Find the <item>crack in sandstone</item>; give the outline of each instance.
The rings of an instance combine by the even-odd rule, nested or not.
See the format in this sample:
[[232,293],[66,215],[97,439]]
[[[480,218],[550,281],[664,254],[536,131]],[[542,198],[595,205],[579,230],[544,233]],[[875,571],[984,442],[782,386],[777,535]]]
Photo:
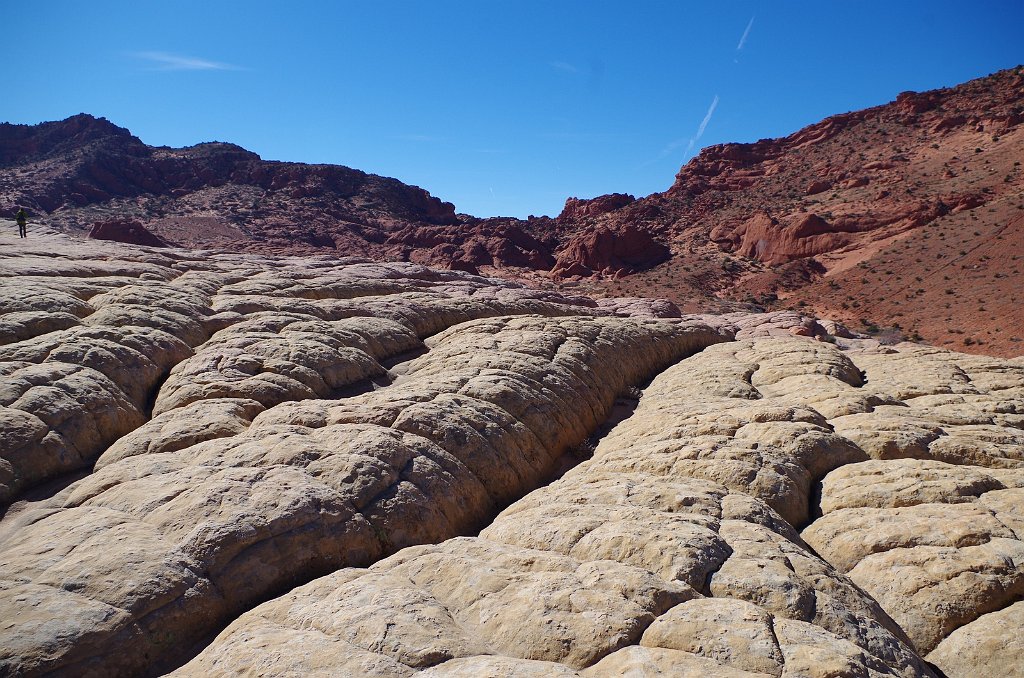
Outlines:
[[[173,481],[189,488],[184,491],[173,492],[163,498],[162,505],[170,507],[181,504],[183,508],[190,503],[206,501],[213,511],[223,513],[226,520],[217,530],[251,529],[246,527],[249,517],[239,524],[231,515],[236,515],[240,518],[248,514],[236,513],[244,508],[242,504],[229,503],[225,501],[230,495],[218,490],[215,495],[211,495],[212,503],[203,499],[198,483],[221,482],[218,478],[233,482],[260,483],[267,484],[272,478],[274,487],[273,495],[256,495],[247,501],[253,507],[244,511],[256,511],[247,515],[258,516],[266,509],[257,509],[257,503],[269,500],[275,502],[288,501],[294,483],[300,479],[301,475],[289,475],[288,467],[271,466],[255,475],[231,472],[226,475],[220,472],[214,472],[216,465],[212,467],[202,465],[220,459],[228,459],[224,455],[237,455],[246,449],[246,445],[251,445],[261,430],[273,433],[279,425],[273,417],[262,416],[257,426],[250,425],[244,429],[244,434],[237,434],[231,439],[219,439],[217,447],[202,442],[180,451],[159,453],[153,455],[144,454],[128,457],[119,461],[113,461],[79,483],[73,485],[54,499],[53,503],[70,507],[87,504],[106,505],[114,503],[129,508],[123,503],[122,494],[118,486],[128,487],[132,484],[142,483],[140,490],[161,477],[161,472],[169,481],[173,478],[168,473],[180,475],[182,479]],[[261,551],[266,543],[278,551],[277,559],[284,557],[278,545],[283,535],[292,535],[289,539],[304,539],[304,533],[313,525],[313,530],[321,529],[314,516],[310,523],[310,515],[295,522],[289,518],[283,522],[273,521],[267,525],[269,529],[258,539],[246,538],[225,552],[222,546],[215,546],[216,540],[221,538],[217,532],[210,532],[208,528],[204,528],[209,536],[198,533],[189,540],[199,538],[195,545],[188,547],[188,551],[201,558],[207,558],[202,553],[219,554],[215,559],[204,565],[201,560],[196,565],[199,571],[209,573],[209,578],[204,580],[222,591],[218,598],[238,600],[240,595],[247,598],[250,604],[259,602],[259,598],[245,593],[237,587],[240,582],[239,573],[234,571],[241,567],[246,567],[245,563],[252,561],[251,553]],[[604,351],[618,347],[618,342],[633,336],[623,346],[638,347],[648,341],[645,337],[649,334],[657,335],[662,332],[665,337],[674,336],[671,343],[667,343],[650,357],[654,362],[667,360],[682,351],[692,351],[703,342],[720,340],[719,336],[707,331],[683,328],[679,331],[673,330],[670,324],[646,326],[642,323],[631,323],[627,321],[614,321],[614,325],[625,330],[625,334],[620,334],[607,347],[599,350]],[[578,389],[578,393],[585,394],[596,389],[605,389],[617,391],[641,376],[643,371],[651,368],[638,365],[640,373],[633,376],[625,376],[625,384],[620,384],[615,381],[623,377],[615,376],[610,383],[604,384],[587,376],[591,368],[586,366],[598,358],[594,348],[585,348],[583,344],[581,356],[588,356],[584,362],[577,364],[571,354],[562,355],[564,351],[557,351],[555,358],[558,362],[564,362],[572,367],[560,379],[567,384],[573,384],[573,390]],[[320,416],[317,411],[326,412],[325,407],[341,407],[341,412],[350,412],[342,415],[342,420],[358,421],[359,415],[353,420],[352,416],[358,410],[351,410],[353,406],[357,408],[362,406],[367,399],[383,404],[388,401],[369,393],[363,396],[334,404],[312,401],[292,404],[291,415],[285,415],[285,419],[306,410],[316,418]],[[147,510],[146,523],[150,525],[149,529],[158,528],[151,534],[161,542],[168,543],[181,537],[172,537],[168,527],[173,527],[175,523],[166,521],[173,518],[173,514],[169,514],[162,508],[155,510],[151,508]],[[64,509],[55,512],[41,505],[37,511],[48,514],[28,527],[34,531],[55,529],[60,530],[59,523],[67,518],[85,514]],[[522,320],[501,320],[491,321],[491,325],[501,327],[503,323],[531,323],[542,329],[548,322],[553,328],[559,322],[568,323],[567,327],[586,327],[586,323],[600,322],[607,324],[611,321],[578,320],[552,321],[537,318]],[[529,431],[531,440],[538,440],[538,433],[544,429],[539,427],[539,417],[549,414],[547,408],[537,409],[532,406],[520,412],[518,416],[525,418],[529,425],[521,431]],[[410,379],[401,386],[389,387],[386,398],[401,398],[403,393],[411,393],[410,388],[420,388],[417,384],[421,383],[425,384],[437,379],[428,370],[418,382],[416,375],[410,375]],[[413,421],[410,417],[418,416],[415,410],[425,402],[421,400],[420,404],[404,405],[393,411],[390,419],[397,424],[403,421]],[[113,671],[122,671],[141,659],[120,655],[116,661],[125,662],[120,665],[110,663],[111,657],[99,652],[93,656],[103,657],[104,666]],[[504,379],[499,372],[481,381],[479,376],[452,384],[457,389],[465,389],[472,384],[475,391],[488,384],[487,379]],[[324,494],[323,499],[329,503],[324,503],[316,497],[302,498],[301,503],[306,504],[311,500],[314,513],[324,510],[316,506],[330,507],[335,505],[329,494]],[[570,444],[573,440],[557,437],[538,448],[547,450],[546,456],[551,456],[550,451]],[[118,638],[123,632],[116,623],[108,631],[101,628],[94,632],[90,643],[102,639],[102,634],[110,632]],[[586,432],[600,421],[590,421],[594,415],[593,411],[588,414],[581,410],[576,416],[583,416],[586,422],[581,429]],[[448,387],[442,387],[439,392],[435,387],[428,400],[436,406],[450,401],[438,398],[439,394]],[[371,530],[367,529],[365,535],[357,538],[363,540],[364,547],[369,549],[368,554],[373,554]],[[589,405],[612,400],[612,394],[597,398],[589,396],[582,400]],[[272,579],[261,585],[264,595],[286,580],[280,578],[276,586]],[[156,474],[145,470],[151,455],[152,461],[162,465],[165,470],[159,471],[159,467],[155,467]],[[303,559],[307,556],[298,556],[297,544],[288,547],[289,559]],[[3,555],[5,560],[16,559],[18,550],[7,549]],[[163,609],[172,609],[165,605],[152,613],[153,623],[157,623]],[[31,534],[19,535],[19,543],[26,543],[37,538]],[[465,407],[467,402],[483,403],[487,401],[474,399],[470,401],[452,401],[453,405]],[[104,567],[117,567],[115,560],[102,563],[102,558],[92,566],[101,565]],[[555,399],[556,408],[553,413],[565,408],[568,403],[559,399]],[[86,584],[84,590],[87,594],[90,586],[94,588],[103,578],[97,578]],[[503,419],[514,420],[507,410],[500,410],[504,413],[495,421],[499,422]],[[476,427],[475,435],[487,434],[494,435],[489,429]],[[429,354],[421,359],[421,364],[428,365],[434,358]],[[584,333],[591,341],[602,336],[601,333]],[[526,476],[519,476],[515,483],[521,485]],[[201,464],[189,466],[186,462],[191,459]],[[24,636],[18,642],[31,641],[31,636]],[[327,467],[316,472],[323,478]],[[297,573],[293,573],[287,576],[288,580],[293,581]],[[90,654],[80,642],[77,646],[79,651],[85,650]],[[352,560],[356,555],[345,556],[352,562],[358,563],[358,560]],[[490,474],[480,475],[474,472],[474,475],[490,479]],[[531,381],[519,381],[519,385],[529,385]],[[314,551],[305,546],[310,555],[316,557]],[[131,527],[132,523],[125,523],[127,529],[142,529]],[[420,483],[413,483],[409,486],[414,486],[422,490]],[[170,571],[157,577],[173,576]],[[213,611],[214,615],[224,615],[224,611],[219,612]],[[152,506],[161,507],[160,499]],[[452,454],[442,450],[446,445],[438,449],[444,454]],[[449,336],[454,340],[458,338],[457,333]],[[314,460],[319,459],[317,454],[308,458]],[[399,388],[397,392],[391,393],[391,388]],[[306,578],[317,572],[307,572]],[[502,391],[494,391],[495,396],[500,395]],[[214,542],[204,543],[207,539],[214,539]],[[219,604],[207,601],[216,608]],[[328,492],[326,488],[315,492]],[[5,566],[6,571],[11,571],[11,567]],[[552,460],[547,460],[544,465],[550,464]],[[395,432],[397,436],[407,435]],[[77,599],[83,599],[80,592]],[[298,422],[284,425],[293,426]],[[228,446],[224,447],[224,442],[229,442]],[[409,468],[407,459],[405,469]],[[539,365],[540,369],[549,369]],[[543,465],[537,469],[543,471]],[[630,371],[637,368],[630,366]],[[509,435],[508,430],[502,435]],[[168,488],[173,490],[173,483]],[[323,543],[321,536],[318,543]],[[339,424],[344,427],[350,424]],[[316,426],[324,426],[325,422]],[[268,452],[275,448],[267,448]],[[543,440],[549,440],[546,435]],[[479,516],[479,511],[473,510]],[[132,609],[130,603],[127,608]],[[574,426],[580,427],[581,423]],[[482,374],[488,374],[486,370]],[[443,379],[439,384],[443,385]],[[360,429],[367,431],[371,429]]]
[[[478,538],[407,548],[365,570],[341,569],[242,615],[180,672],[205,674],[245,657],[247,625],[263,619],[261,647],[278,648],[271,620],[287,621],[301,601],[305,622],[285,626],[345,629],[345,655],[317,654],[324,641],[291,636],[273,654],[273,661],[300,662],[315,655],[343,673],[347,656],[375,675],[404,675],[434,666],[477,673],[538,669],[549,675],[613,675],[641,667],[672,666],[706,673],[723,668],[804,674],[822,662],[863,674],[923,676],[931,671],[912,650],[903,629],[917,637],[916,623],[884,596],[875,596],[900,620],[900,626],[855,584],[809,552],[792,526],[805,524],[816,487],[865,464],[873,448],[851,444],[843,417],[868,413],[881,419],[895,403],[943,422],[943,431],[960,425],[929,392],[961,392],[969,408],[1007,408],[990,400],[997,385],[1002,403],[1013,402],[1015,372],[959,357],[960,376],[940,363],[948,354],[901,348],[895,354],[851,355],[867,362],[867,390],[854,364],[830,347],[799,340],[769,339],[715,347],[655,378],[634,414],[601,440],[594,455],[553,483],[510,505]],[[475,496],[494,505],[494,472],[473,465],[499,440],[515,461],[531,443],[534,485],[561,451],[594,432],[623,386],[594,379],[590,363],[577,364],[564,333],[550,359],[572,364],[571,377],[515,380],[511,375],[537,369],[527,356],[482,359],[490,340],[480,328],[570,325],[550,319],[479,321],[443,334],[439,342],[467,341],[463,354],[433,350],[388,388],[332,403],[303,400],[232,418],[230,436],[112,462],[38,508],[32,534],[16,535],[25,545],[61,532],[62,517],[103,506],[126,513],[145,507],[147,531],[132,537],[140,548],[151,537],[166,545],[188,536],[188,552],[205,559],[206,586],[221,588],[218,598],[239,600],[247,565],[264,561],[251,555],[268,549],[269,563],[316,553],[311,544],[281,545],[284,538],[301,541],[322,514],[327,526],[365,521],[361,542],[372,553],[377,514],[400,525],[424,518],[388,504],[370,518],[336,498],[352,487],[351,498],[376,502],[389,498],[371,484],[382,478],[384,491],[450,494],[444,474],[456,470],[465,483],[485,484]],[[1014,537],[1015,514],[1014,439],[992,429],[972,459],[992,459],[993,489],[962,495],[966,502],[984,502],[996,528]],[[963,568],[919,589],[928,592],[988,571],[959,552]],[[382,637],[363,623],[383,616],[395,620],[383,654],[367,650],[364,642]],[[83,615],[109,577],[98,573],[73,589]],[[408,447],[383,476],[364,450]],[[145,616],[158,641],[176,625],[158,612]],[[507,400],[511,382],[552,404]],[[926,496],[935,483],[902,483],[894,492]],[[911,385],[892,376],[891,366],[906,363],[915,371]],[[609,338],[599,331],[580,326],[579,335],[597,347]],[[640,348],[611,336],[617,357],[634,355]],[[717,624],[728,632],[709,645],[699,631]],[[182,520],[208,515],[200,530],[184,534]],[[351,312],[351,308],[315,305],[325,319]],[[955,447],[937,449],[930,443],[923,448],[929,456],[965,454]],[[843,509],[831,508],[804,530],[807,535]],[[1017,415],[1005,413],[987,425],[1013,428]],[[745,628],[767,644],[750,643],[728,630]],[[56,560],[46,571],[57,583],[67,565]],[[438,633],[425,609],[444,609]],[[248,488],[247,504],[232,500],[232,487]],[[758,367],[733,377],[728,361]],[[479,425],[471,411],[483,407],[492,424]],[[117,672],[108,655],[98,651],[93,660]],[[162,488],[175,498],[137,500]],[[487,515],[484,504],[471,504],[464,515]],[[406,602],[387,587],[403,579]],[[85,545],[78,555],[108,566]],[[471,370],[476,376],[452,379],[451,370]],[[115,626],[98,629],[125,644]],[[135,566],[145,577],[152,552]],[[515,467],[511,482],[522,485],[527,478]],[[918,461],[891,467],[906,475]],[[67,660],[89,651],[79,642]],[[943,597],[961,606],[956,592],[945,591]],[[435,465],[418,472],[416,459]],[[437,326],[411,318],[417,328]],[[129,520],[120,529],[142,529]]]
[[[609,466],[610,459],[615,457],[615,450],[621,445],[625,445],[627,438],[623,437],[622,429],[628,429],[632,426],[633,430],[630,434],[629,440],[634,440],[637,427],[649,427],[641,417],[635,422],[636,415],[626,420],[599,444],[593,460],[588,461],[574,468],[560,480],[544,488],[533,493],[526,498],[514,504],[501,515],[498,520],[481,533],[481,538],[476,541],[455,540],[442,545],[436,556],[445,559],[457,559],[465,549],[483,549],[484,553],[495,553],[495,557],[502,558],[512,557],[513,553],[523,555],[515,555],[514,558],[529,559],[522,562],[534,562],[545,553],[549,553],[554,547],[549,540],[548,534],[556,535],[559,533],[549,533],[544,525],[537,523],[537,518],[545,514],[531,512],[530,506],[545,506],[546,515],[550,515],[552,509],[549,499],[558,497],[568,511],[567,516],[584,509],[592,511],[604,505],[596,497],[597,487],[606,487],[610,490],[619,487],[617,478],[626,478],[628,473],[635,474],[638,469],[624,469],[617,471],[618,475],[607,475],[612,470]],[[557,546],[557,551],[561,553],[573,553],[576,559],[583,558],[581,563],[607,562],[611,561],[593,561],[592,558],[606,558],[611,557],[612,561],[626,557],[628,562],[643,563],[649,577],[650,571],[658,571],[658,567],[653,569],[647,556],[637,552],[633,555],[627,555],[633,552],[629,549],[622,550],[615,544],[624,544],[618,536],[618,532],[608,532],[608,526],[614,523],[608,523],[605,519],[598,519],[598,525],[581,525],[581,531],[570,531]],[[901,641],[884,630],[884,624],[862,622],[865,624],[861,630],[847,637],[859,643],[861,647],[871,647],[874,654],[860,655],[861,650],[854,647],[852,656],[861,657],[857,661],[881,668],[886,665],[889,671],[897,667],[902,675],[929,675],[928,670],[910,651],[905,645],[901,645]],[[576,667],[591,665],[596,670],[617,655],[618,651],[626,652],[627,648],[616,642],[613,646],[607,646],[596,654],[589,650],[583,650],[581,645],[585,646],[589,635],[566,637],[551,639],[554,645],[541,640],[542,636],[536,636],[537,641],[548,648],[552,655],[544,654],[537,654],[539,646],[533,645],[534,649],[527,649],[532,641],[533,636],[524,636],[517,634],[527,644],[523,649],[515,650],[510,647],[507,639],[501,640],[496,647],[492,645],[492,649],[500,649],[504,655],[511,651],[511,656],[525,656],[519,653],[527,653],[531,658],[564,661]],[[723,520],[739,510],[741,515],[746,516],[746,520],[755,520],[750,524],[755,526],[759,524],[770,525],[787,537],[780,537],[787,543],[793,544],[792,548],[799,548],[800,540],[789,526],[782,522],[780,518],[765,506],[746,494],[732,493],[726,488],[701,480],[698,485],[692,485],[693,489],[721,487],[716,494],[707,496],[718,496],[722,506],[714,515],[721,515]],[[631,504],[638,502],[638,506],[643,506],[646,502],[654,501],[664,509],[665,505],[674,506],[676,512],[685,507],[691,507],[690,510],[703,511],[708,499],[699,499],[693,498],[685,500],[671,498],[680,496],[679,489],[673,494],[659,488],[674,487],[670,485],[664,485],[664,480],[654,482],[655,476],[644,476],[643,485],[639,482],[627,484],[622,491],[624,499]],[[249,618],[254,614],[271,615],[277,615],[274,601],[241,618],[231,625],[211,647],[183,670],[183,675],[202,670],[204,657],[212,654],[223,657],[225,652],[229,654],[236,651],[245,651],[232,644],[233,628],[245,628],[245,620]],[[877,607],[872,608],[873,602],[866,598],[850,583],[840,583],[837,588],[831,589],[831,596],[846,596],[847,603],[842,603],[838,609],[843,609],[841,605],[854,605],[860,614],[877,614],[879,622],[891,623]],[[407,549],[400,552],[394,557],[381,561],[372,567],[370,571],[385,572],[396,568],[400,570],[416,563],[418,558],[435,558],[431,553]],[[634,621],[628,623],[630,631],[623,637],[634,640],[644,635],[646,629],[650,629],[654,620],[659,619],[674,606],[670,604],[654,614],[644,613],[639,616],[631,617]],[[735,544],[725,551],[717,563],[710,563],[706,566],[696,566],[703,569],[704,575],[700,578],[702,583],[710,579],[712,586],[719,586],[718,582],[720,575],[736,555]],[[803,610],[800,615],[809,615],[813,618],[817,618],[822,615],[832,614],[829,607],[821,608],[821,603],[826,600],[832,600],[829,605],[836,607],[838,598],[821,598],[813,595],[809,601],[810,607]],[[785,642],[779,640],[778,645],[790,648],[794,640],[794,633],[805,634],[814,626],[792,626],[803,622],[787,622],[788,635]],[[761,421],[762,425],[770,428],[780,426],[785,428],[788,424],[786,416],[779,417],[768,410],[769,417],[752,416],[752,421]],[[434,591],[436,595],[440,593],[437,587],[441,586],[445,590],[449,590],[443,583],[444,579],[427,579],[419,578],[418,581],[425,591]],[[603,552],[594,552],[589,556],[580,551],[580,544],[585,540],[596,545],[603,544],[602,548],[613,548],[613,551]],[[785,571],[791,573],[791,576],[797,575],[799,569],[786,550],[781,553]],[[292,592],[289,596],[302,598],[305,594],[305,588],[323,586],[329,586],[332,577],[328,576],[322,580]],[[670,391],[660,391],[655,388],[653,394],[648,390],[641,401],[638,412],[644,409],[644,403],[650,402],[655,403],[659,402],[658,396]],[[665,656],[666,652],[679,652],[675,650],[664,650],[656,648],[647,648],[642,650],[648,654],[641,655],[654,662],[656,657]],[[824,632],[813,631],[817,643],[836,643],[839,639],[827,640],[833,637]],[[809,566],[813,562],[818,562],[811,568],[819,568],[823,573],[828,571],[828,567],[809,554],[803,557]],[[642,538],[642,543],[649,546],[664,542],[662,538],[649,534]],[[581,482],[597,483],[598,479],[603,477],[607,479],[598,481],[606,485],[593,485],[594,489],[590,489],[570,490]],[[510,588],[509,582],[516,579],[507,580],[502,578],[495,582],[498,591],[508,592]],[[538,609],[534,606],[532,614],[548,615],[558,608],[546,607]],[[416,565],[417,569],[422,567],[424,573],[437,571],[435,567],[427,565],[425,560],[423,566]],[[784,607],[776,609],[777,613],[788,617],[797,618]],[[671,431],[659,431],[660,434],[667,434],[669,440],[683,440]],[[603,533],[613,538],[607,542],[603,537],[594,542],[594,535]],[[517,539],[530,537],[535,534],[539,542],[528,541],[521,543]],[[493,597],[489,587],[479,593],[486,599]],[[690,588],[691,593],[685,594],[684,600],[701,596]],[[623,518],[630,514],[624,507],[615,509]],[[378,608],[374,614],[387,616],[393,614]],[[730,519],[729,525],[745,525],[749,523]],[[491,639],[491,643],[498,641],[499,637],[487,632],[486,637]],[[751,488],[746,485],[741,488],[737,488],[737,492],[750,492]],[[642,570],[627,570],[622,573],[630,572],[632,576],[639,575]],[[641,524],[653,527],[657,524],[645,519]],[[524,616],[511,612],[521,624],[524,620]],[[760,533],[755,529],[750,535],[765,534],[775,534],[771,531]],[[640,656],[631,651],[622,657],[630,656],[635,659]],[[798,666],[801,655],[795,653],[793,660]],[[798,436],[797,440],[804,440],[800,445],[808,444],[808,438]],[[827,470],[827,466],[818,469],[818,477]],[[462,586],[470,585],[471,589],[475,585],[470,581],[463,581]],[[691,358],[689,361],[699,360],[709,351],[707,350],[695,359]],[[518,549],[526,549],[519,551],[510,551],[506,550],[513,545]],[[475,633],[480,634],[483,628],[477,624]],[[693,554],[700,559],[701,552],[698,548]],[[681,527],[685,524],[694,525],[702,523],[674,523]],[[578,658],[570,660],[565,657],[567,653]],[[775,588],[775,584],[769,584],[769,588],[763,590],[770,591]],[[818,414],[817,420],[812,416],[811,421],[823,422]],[[822,426],[821,431],[831,434],[827,427]],[[684,595],[681,589],[677,589],[676,593],[671,595]],[[841,630],[842,626],[829,625],[835,630]],[[724,591],[712,590],[717,595],[722,595]],[[733,387],[726,387],[726,392],[733,392]],[[352,575],[346,575],[347,581],[356,581],[351,579]],[[517,525],[526,527],[528,531],[524,532]],[[797,422],[801,421],[802,415],[797,415]],[[459,617],[463,614],[453,612],[454,616]],[[445,603],[447,609],[452,610],[451,605]],[[584,481],[589,477],[593,477],[592,481]],[[511,601],[505,600],[504,605],[508,605]],[[631,558],[640,558],[636,561],[628,560]],[[594,509],[585,509],[592,504]],[[806,435],[806,429],[801,429],[802,433]],[[673,513],[665,513],[664,515],[676,515]],[[528,516],[528,518],[518,518],[518,516]],[[411,647],[402,651],[412,651]],[[762,562],[769,564],[771,559]],[[657,378],[653,384],[660,383]],[[645,501],[640,501],[639,497],[643,497]],[[738,534],[747,534],[741,530]],[[268,612],[259,612],[265,608]],[[604,642],[597,639],[593,639],[597,642]],[[499,552],[507,554],[499,556]],[[794,652],[787,648],[786,652]],[[767,598],[762,604],[768,603]],[[820,462],[814,462],[820,467]],[[752,603],[742,603],[747,606]],[[692,530],[693,526],[685,529]],[[732,426],[732,430],[739,429]],[[665,582],[658,585],[665,586]],[[577,655],[582,651],[584,655]],[[724,348],[729,351],[729,346]],[[622,554],[617,556],[612,553]],[[340,619],[333,623],[339,623]],[[486,622],[487,626],[492,622]],[[677,655],[670,655],[677,658]],[[576,560],[571,562],[581,562]],[[583,660],[584,656],[588,659]]]

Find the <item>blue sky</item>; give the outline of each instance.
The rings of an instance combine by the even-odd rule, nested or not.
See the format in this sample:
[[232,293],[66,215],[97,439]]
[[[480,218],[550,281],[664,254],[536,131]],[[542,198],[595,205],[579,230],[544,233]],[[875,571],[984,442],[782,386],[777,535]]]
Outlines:
[[249,1],[5,2],[3,78],[7,91],[0,101],[0,120],[30,124],[85,112],[108,118],[153,145],[181,146],[212,140],[236,142],[268,159],[342,164],[419,185],[475,216],[558,214],[566,197],[622,192],[644,195],[669,187],[678,168],[704,145],[785,135],[826,116],[891,101],[898,92],[948,86],[1024,62],[1024,2],[761,2],[535,2],[531,0],[321,2]]

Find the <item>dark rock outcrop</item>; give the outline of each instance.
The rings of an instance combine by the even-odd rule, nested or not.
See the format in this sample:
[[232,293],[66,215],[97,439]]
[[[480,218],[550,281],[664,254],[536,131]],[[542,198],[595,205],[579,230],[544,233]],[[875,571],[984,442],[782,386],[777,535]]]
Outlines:
[[150,232],[139,222],[135,221],[115,219],[96,223],[91,230],[88,237],[93,239],[106,240],[153,247],[169,247],[169,243]]
[[558,276],[589,275],[598,271],[607,275],[626,274],[653,267],[669,258],[671,253],[668,247],[655,239],[647,232],[627,223],[616,229],[602,227],[577,234],[559,254],[552,273]]

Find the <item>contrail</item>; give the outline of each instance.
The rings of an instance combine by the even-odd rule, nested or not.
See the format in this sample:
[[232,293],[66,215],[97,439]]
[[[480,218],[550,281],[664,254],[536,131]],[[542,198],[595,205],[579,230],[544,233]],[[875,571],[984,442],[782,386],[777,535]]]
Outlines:
[[[695,135],[686,142],[686,149],[684,153],[684,157],[689,155],[694,148],[697,141],[701,138],[715,111],[719,102],[719,95],[716,94],[706,114],[701,122]],[[641,167],[648,165],[669,155],[685,143],[681,138],[671,142],[665,146],[657,157],[653,159],[641,164]]]
[[713,115],[714,112],[719,102],[719,96],[716,94],[708,110],[699,127],[695,137],[693,138],[694,143],[699,140],[702,136]]
[[737,52],[738,51],[742,50],[749,35],[753,25],[755,16],[752,16],[749,21],[736,48]]

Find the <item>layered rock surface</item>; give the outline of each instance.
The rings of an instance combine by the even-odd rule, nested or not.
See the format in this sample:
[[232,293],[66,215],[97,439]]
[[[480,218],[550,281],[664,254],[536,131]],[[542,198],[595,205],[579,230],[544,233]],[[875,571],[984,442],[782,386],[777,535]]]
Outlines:
[[[477,528],[492,514],[554,473],[566,451],[582,442],[608,415],[616,397],[670,363],[728,337],[703,323],[613,318],[595,307],[459,274],[440,274],[413,266],[358,263],[302,267],[298,262],[242,262],[229,258],[197,273],[176,252],[172,259],[141,253],[164,279],[107,281],[109,291],[88,298],[98,325],[130,347],[141,325],[181,350],[176,367],[145,371],[100,349],[69,349],[83,338],[76,327],[8,344],[5,355],[21,371],[54,361],[87,371],[134,407],[135,419],[110,415],[123,428],[77,437],[90,445],[69,468],[88,465],[113,439],[89,476],[43,499],[18,503],[0,526],[1,607],[17,623],[5,628],[3,665],[16,672],[58,671],[133,674],[160,663],[267,595],[342,566],[366,564],[409,544],[439,541]],[[3,415],[16,422],[35,417],[39,429],[76,404],[31,391],[37,386],[16,370],[9,381],[31,395],[14,401]],[[67,455],[29,439],[8,458],[10,495],[37,478],[24,469]],[[378,362],[420,349],[427,352],[403,366],[398,381]],[[76,431],[59,421],[37,439],[71,439]],[[379,389],[340,399],[338,391],[377,378]],[[201,301],[173,293],[187,282],[190,290],[204,282]],[[126,378],[134,367],[148,378],[140,384]],[[75,289],[75,279],[50,283],[53,288]],[[142,426],[150,397],[156,417]],[[24,276],[7,280],[12,287],[34,282]],[[154,395],[150,385],[170,374]],[[224,326],[203,343],[214,323]],[[83,421],[98,420],[86,409]]]
[[2,675],[366,675],[517,675],[926,676],[1015,675],[1024,586],[1024,361],[968,356],[911,344],[893,347],[828,337],[825,325],[795,313],[683,316],[666,302],[565,297],[466,274],[353,259],[256,257],[73,240],[55,235],[6,245],[0,256],[0,381],[5,514],[0,521],[0,670]]
[[[229,675],[240,668],[261,673],[404,675],[529,675],[916,676],[936,675],[923,656],[947,637],[929,657],[949,676],[973,676],[977,667],[994,666],[1000,675],[1021,675],[1013,660],[999,655],[1015,646],[1017,634],[999,623],[1017,624],[1022,544],[1012,526],[1019,523],[1018,472],[1010,461],[992,470],[917,458],[892,461],[892,454],[840,435],[840,423],[853,417],[884,432],[891,411],[915,409],[915,400],[959,390],[959,419],[936,417],[936,427],[967,444],[966,427],[987,427],[987,438],[1004,435],[1001,459],[1011,458],[1022,427],[1024,365],[911,347],[849,354],[805,339],[766,338],[715,345],[665,371],[645,389],[635,412],[601,441],[591,459],[509,507],[477,537],[407,549],[364,570],[343,569],[243,615],[177,675]],[[876,568],[850,567],[869,553],[894,553],[896,561]],[[879,512],[859,522],[841,513],[866,504]],[[941,512],[946,506],[975,511],[957,522]],[[903,555],[900,544],[932,544],[934,549]],[[920,516],[901,515],[902,506],[926,506]],[[881,476],[874,483],[843,482],[857,475]],[[960,369],[959,385],[948,373]]]

